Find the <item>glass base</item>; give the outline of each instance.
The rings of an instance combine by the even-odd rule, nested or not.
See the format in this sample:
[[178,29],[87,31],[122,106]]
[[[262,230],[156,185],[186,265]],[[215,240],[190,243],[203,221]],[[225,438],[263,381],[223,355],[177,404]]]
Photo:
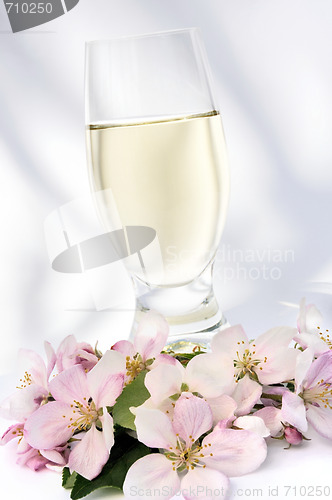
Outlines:
[[190,352],[197,347],[205,351],[209,349],[211,340],[214,334],[221,329],[229,326],[217,303],[212,286],[212,263],[202,274],[193,281],[187,284],[175,287],[162,287],[149,285],[134,277],[133,278],[137,298],[134,325],[134,330],[146,312],[153,310],[158,312],[165,317],[170,327],[169,335],[165,350],[176,352]]

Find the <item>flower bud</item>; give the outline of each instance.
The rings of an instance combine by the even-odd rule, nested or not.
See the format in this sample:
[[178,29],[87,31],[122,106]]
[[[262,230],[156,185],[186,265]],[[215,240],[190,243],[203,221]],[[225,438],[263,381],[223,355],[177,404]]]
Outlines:
[[297,445],[302,442],[303,438],[302,434],[296,429],[292,427],[286,427],[284,431],[284,435],[287,442],[291,445]]

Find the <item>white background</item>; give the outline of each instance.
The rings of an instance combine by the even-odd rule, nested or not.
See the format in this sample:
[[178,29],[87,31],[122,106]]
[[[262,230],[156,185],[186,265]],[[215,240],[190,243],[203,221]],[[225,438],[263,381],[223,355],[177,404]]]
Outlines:
[[[215,272],[215,289],[230,323],[242,323],[251,338],[278,324],[295,325],[297,311],[294,307],[303,295],[317,303],[331,323],[332,263],[331,246],[332,166],[331,116],[332,112],[332,3],[327,0],[82,0],[68,14],[40,27],[17,34],[11,33],[4,6],[0,4],[0,303],[1,309],[0,398],[7,396],[16,384],[16,351],[20,346],[42,351],[43,340],[49,340],[56,346],[66,334],[74,333],[79,340],[99,341],[103,349],[129,334],[132,319],[133,295],[128,278],[120,270],[121,290],[113,311],[88,311],[89,277],[56,274],[51,268],[45,240],[44,225],[47,216],[59,207],[88,193],[84,129],[84,42],[88,40],[195,26],[201,28],[213,72],[227,140],[232,184],[230,208]],[[263,488],[263,498],[269,498],[268,487],[279,486],[278,498],[286,498],[284,485],[332,485],[329,473],[332,456],[332,445],[316,438],[299,449],[283,450],[283,443],[273,442],[266,464],[254,474],[233,480],[233,499],[241,496],[237,488],[248,488],[246,498],[255,498],[254,488]],[[69,494],[61,490],[59,477],[51,473],[34,474],[15,465],[13,449],[0,449],[0,477],[6,492],[4,498],[65,499]],[[118,274],[110,284],[110,295],[118,285]],[[93,498],[105,498],[109,493],[97,493]],[[275,255],[282,255],[283,262],[273,262]],[[8,423],[1,421],[0,430],[5,430]]]

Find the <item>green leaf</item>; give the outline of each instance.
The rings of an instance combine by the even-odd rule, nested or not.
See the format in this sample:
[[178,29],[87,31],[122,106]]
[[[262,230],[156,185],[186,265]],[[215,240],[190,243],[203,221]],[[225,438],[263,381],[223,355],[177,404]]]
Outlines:
[[110,487],[122,489],[123,483],[128,470],[133,463],[139,459],[151,453],[152,450],[125,433],[123,431],[116,439],[110,455],[110,459],[104,467],[100,475],[91,481],[87,480],[78,474],[71,494],[71,499],[77,500],[86,496],[97,489],[101,488]]
[[78,474],[74,471],[71,475],[69,468],[67,467],[65,467],[62,472],[62,486],[66,489],[72,489],[74,485],[77,475]]
[[113,415],[114,423],[126,428],[133,430],[136,430],[134,422],[135,416],[131,412],[129,408],[139,406],[145,402],[150,396],[150,395],[144,384],[146,372],[144,371],[139,374],[129,385],[125,387],[122,393],[118,398],[113,408]]

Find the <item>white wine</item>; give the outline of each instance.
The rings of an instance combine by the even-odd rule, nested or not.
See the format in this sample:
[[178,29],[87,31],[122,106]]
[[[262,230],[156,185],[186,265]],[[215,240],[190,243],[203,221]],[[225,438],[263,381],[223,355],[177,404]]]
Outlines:
[[105,190],[104,202],[98,208],[104,223],[108,229],[120,226],[147,226],[156,230],[156,239],[152,245],[141,251],[142,260],[128,261],[130,272],[143,281],[155,286],[172,287],[189,283],[199,275],[213,259],[220,239],[226,215],[229,195],[229,176],[221,118],[218,112],[180,118],[125,125],[93,124],[87,127],[87,142],[91,165],[90,169],[91,185],[95,191]]

